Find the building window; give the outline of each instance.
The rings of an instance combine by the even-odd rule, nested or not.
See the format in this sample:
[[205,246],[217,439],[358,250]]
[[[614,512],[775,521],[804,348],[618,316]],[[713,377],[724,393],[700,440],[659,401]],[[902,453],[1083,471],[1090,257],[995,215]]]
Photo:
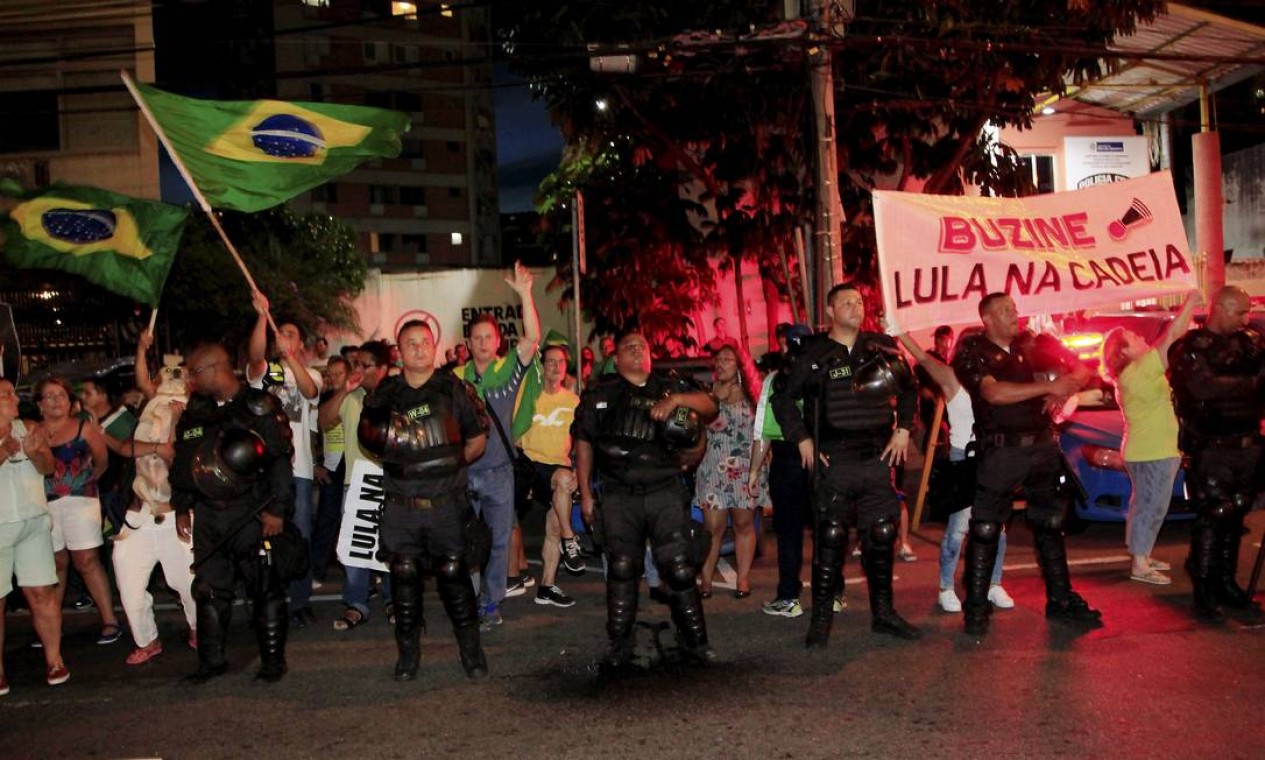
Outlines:
[[318,8],[329,7],[330,3],[330,0],[302,0],[303,5]]
[[337,203],[338,199],[337,184],[333,183],[328,183],[313,188],[311,192],[311,198],[313,202]]
[[12,92],[3,94],[8,116],[0,120],[0,153],[10,153],[32,151],[55,151],[61,149],[60,135],[59,106],[57,95],[52,92]]
[[1054,192],[1054,157],[1049,155],[1030,155],[1028,156],[1020,156],[1017,160],[1021,172],[1027,175],[1036,189],[1036,193],[1041,194]]
[[449,197],[454,198],[459,198],[462,196],[462,192],[461,188],[457,187],[448,187],[448,193]]
[[396,203],[396,188],[393,186],[369,185],[369,202],[373,204],[392,204]]
[[398,235],[394,233],[379,233],[378,238],[379,246],[378,250],[384,252],[393,252],[398,250]]
[[409,139],[404,139],[402,142],[401,154],[399,155],[403,158],[422,158],[424,154],[423,151],[423,144],[421,140]]
[[399,187],[399,194],[400,203],[404,205],[424,206],[426,203],[425,189],[420,187]]
[[401,234],[401,251],[407,253],[427,253],[427,238],[426,234]]
[[446,141],[446,148],[448,152],[460,152],[460,143],[456,141]]

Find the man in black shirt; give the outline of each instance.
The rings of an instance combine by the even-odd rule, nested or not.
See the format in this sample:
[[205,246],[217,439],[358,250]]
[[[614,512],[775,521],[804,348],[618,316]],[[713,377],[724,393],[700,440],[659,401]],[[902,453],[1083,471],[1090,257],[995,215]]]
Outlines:
[[[272,542],[278,541],[294,503],[291,431],[289,421],[276,398],[264,391],[245,387],[235,374],[227,351],[216,343],[198,346],[187,359],[192,395],[176,426],[174,459],[169,474],[179,539],[192,540],[197,568],[192,589],[197,605],[198,670],[186,680],[200,684],[227,671],[224,645],[239,576],[252,591],[261,666],[256,677],[268,681],[280,680],[286,670],[284,653],[289,620],[284,583],[277,565],[290,565],[292,558],[273,557]],[[258,510],[258,520],[249,519]]]
[[[572,427],[583,518],[596,527],[607,558],[607,630],[611,645],[605,664],[618,668],[632,659],[639,582],[644,569],[645,544],[649,538],[656,567],[669,588],[671,612],[686,655],[703,662],[715,658],[708,640],[700,593],[695,582],[699,559],[691,549],[689,512],[690,496],[681,475],[698,466],[705,443],[704,427],[719,414],[715,399],[681,377],[652,371],[650,348],[642,333],[633,331],[618,337],[615,352],[615,374],[605,376],[583,396]],[[603,500],[597,510],[591,481],[595,470],[601,481]]]
[[465,555],[467,523],[473,511],[469,500],[467,466],[482,454],[487,443],[488,418],[474,388],[447,371],[435,370],[435,339],[427,322],[407,321],[396,338],[404,368],[400,375],[386,378],[365,399],[358,430],[361,449],[382,462],[385,495],[380,532],[381,556],[390,564],[398,657],[395,669],[396,681],[415,680],[419,668],[422,619],[422,569],[427,566],[435,578],[438,592],[457,639],[463,668],[471,679],[488,675],[479,635],[477,601]]
[[[991,605],[987,597],[1002,526],[1011,515],[1014,489],[1022,485],[1039,564],[1043,574],[1047,593],[1046,617],[1099,627],[1101,615],[1072,590],[1062,529],[1067,510],[1071,507],[1065,468],[1051,414],[1090,380],[1091,372],[1053,336],[1021,331],[1016,305],[1009,296],[997,292],[984,297],[978,306],[985,332],[961,339],[952,366],[972,400],[979,450],[976,491],[966,551],[964,616],[966,633],[976,636],[987,634]],[[1053,375],[1053,379],[1040,379],[1038,375]]]
[[805,470],[822,469],[816,480],[814,548],[812,576],[812,616],[805,643],[809,647],[827,646],[846,547],[848,516],[855,510],[871,604],[872,631],[909,639],[919,638],[920,632],[896,613],[893,606],[892,575],[900,502],[893,484],[892,468],[905,460],[917,397],[909,366],[890,337],[860,329],[865,314],[863,295],[854,285],[835,285],[826,298],[831,330],[805,342],[787,372],[780,374],[770,402],[786,441],[797,443]]
[[1169,354],[1171,380],[1181,431],[1181,449],[1192,459],[1186,483],[1199,512],[1191,534],[1191,549],[1185,566],[1193,580],[1195,615],[1204,621],[1219,622],[1224,618],[1221,605],[1256,615],[1260,608],[1235,580],[1245,517],[1253,502],[1257,486],[1254,480],[1262,457],[1260,427],[1265,411],[1265,337],[1247,324],[1251,301],[1242,289],[1227,285],[1216,294],[1206,326],[1190,331],[1171,347]]

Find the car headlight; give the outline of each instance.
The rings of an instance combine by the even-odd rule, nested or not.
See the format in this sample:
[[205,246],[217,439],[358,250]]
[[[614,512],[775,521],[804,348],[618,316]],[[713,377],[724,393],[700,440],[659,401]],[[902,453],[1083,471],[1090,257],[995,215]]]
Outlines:
[[1081,449],[1082,458],[1095,467],[1120,471],[1125,471],[1124,460],[1119,450],[1092,445],[1084,445]]

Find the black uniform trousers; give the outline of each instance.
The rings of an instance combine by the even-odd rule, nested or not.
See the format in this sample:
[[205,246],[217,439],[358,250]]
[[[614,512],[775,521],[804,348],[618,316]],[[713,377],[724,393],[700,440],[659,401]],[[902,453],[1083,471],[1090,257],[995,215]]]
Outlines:
[[213,554],[208,554],[250,510],[247,506],[220,510],[207,506],[197,510],[193,522],[193,544],[195,561],[202,562],[195,573],[194,592],[202,591],[201,598],[212,598],[230,601],[235,597],[239,578],[246,583],[247,593],[253,596],[259,593],[260,550],[262,539],[262,525],[258,519],[251,519],[229,539],[227,544]]
[[604,482],[600,514],[603,548],[608,555],[630,556],[636,564],[638,575],[644,570],[644,549],[648,539],[651,545],[653,559],[660,568],[677,557],[689,556],[689,519],[688,506],[690,495],[682,482],[678,478],[664,484],[645,487],[628,486],[613,482]]
[[972,521],[1005,523],[1012,514],[1015,487],[1022,486],[1027,508],[1028,521],[1037,524],[1046,524],[1064,519],[1068,505],[1068,497],[1062,492],[1060,481],[1063,465],[1062,455],[1056,439],[1052,435],[1028,445],[983,446],[981,450],[978,463],[976,489],[972,515]]

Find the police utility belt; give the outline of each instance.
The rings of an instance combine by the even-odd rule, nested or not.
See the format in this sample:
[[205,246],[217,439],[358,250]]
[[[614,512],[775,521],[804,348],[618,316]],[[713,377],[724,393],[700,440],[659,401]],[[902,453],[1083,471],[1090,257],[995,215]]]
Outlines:
[[1005,432],[994,433],[977,436],[977,440],[983,448],[1022,447],[1030,447],[1053,439],[1053,432],[1048,430],[1029,433]]
[[608,493],[612,492],[630,495],[645,495],[660,492],[681,485],[681,479],[678,475],[667,479],[648,483],[631,484],[611,479],[602,481],[602,489]]
[[440,507],[450,504],[458,503],[459,499],[448,496],[436,496],[432,497],[410,496],[392,493],[387,493],[385,498],[384,505],[389,506],[401,507],[413,511],[422,511]]

